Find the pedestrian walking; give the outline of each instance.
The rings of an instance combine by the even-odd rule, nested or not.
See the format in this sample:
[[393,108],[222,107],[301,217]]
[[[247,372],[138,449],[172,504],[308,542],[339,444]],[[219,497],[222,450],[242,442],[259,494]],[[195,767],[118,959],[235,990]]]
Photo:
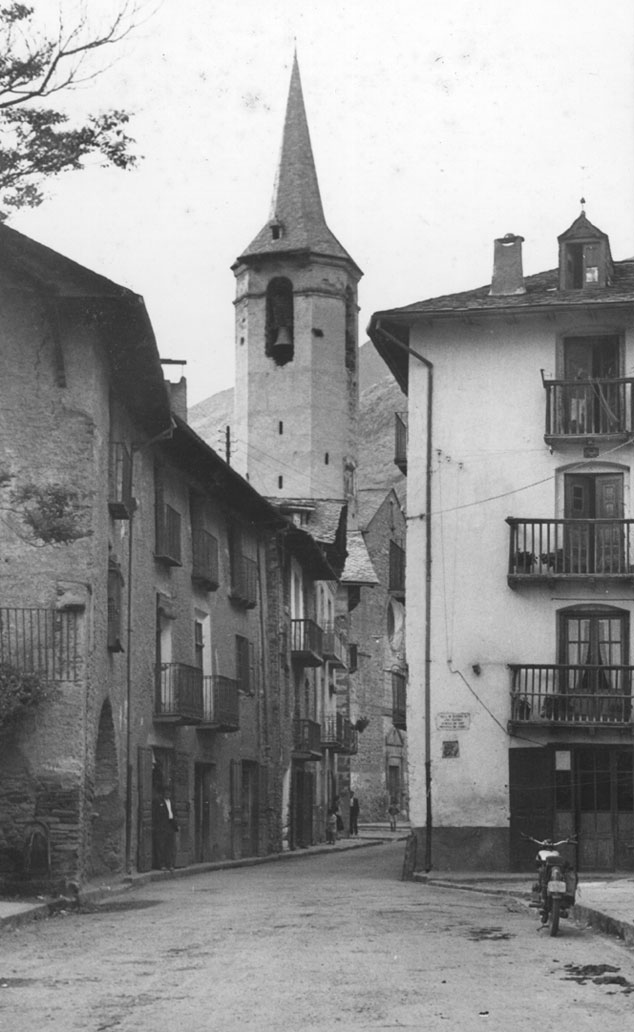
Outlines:
[[349,813],[349,825],[350,835],[355,837],[358,836],[358,819],[360,806],[359,805],[359,801],[353,791],[350,792]]
[[326,828],[326,840],[328,844],[335,844],[337,837],[337,815],[333,806],[328,814]]
[[343,818],[341,812],[340,801],[340,797],[336,796],[333,803],[333,810],[335,814],[336,818],[336,829],[337,833],[344,831],[344,825]]
[[399,813],[399,808],[395,799],[392,799],[389,806],[388,810],[390,827],[390,831],[395,832],[397,829],[397,817]]

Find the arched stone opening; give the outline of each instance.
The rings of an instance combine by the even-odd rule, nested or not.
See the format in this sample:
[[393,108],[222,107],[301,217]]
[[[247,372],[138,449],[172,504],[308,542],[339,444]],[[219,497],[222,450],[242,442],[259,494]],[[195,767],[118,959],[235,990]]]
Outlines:
[[91,825],[91,840],[89,876],[94,877],[122,870],[122,835],[124,816],[121,802],[114,726],[110,702],[106,701],[103,706],[100,717],[96,744],[94,790],[90,815]]

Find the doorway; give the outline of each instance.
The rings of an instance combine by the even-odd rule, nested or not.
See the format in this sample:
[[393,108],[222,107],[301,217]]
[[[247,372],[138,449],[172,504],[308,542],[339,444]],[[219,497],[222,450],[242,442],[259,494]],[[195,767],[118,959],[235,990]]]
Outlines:
[[567,523],[565,527],[564,548],[564,572],[583,574],[627,572],[624,544],[623,503],[623,473],[602,473],[598,474],[566,474],[564,480],[564,516],[565,520],[584,521],[577,524]]
[[207,763],[196,762],[194,772],[194,840],[195,862],[199,863],[213,860],[217,849],[214,833],[214,803],[215,765]]
[[583,336],[566,338],[563,343],[564,380],[566,385],[566,408],[564,433],[575,435],[604,435],[617,432],[623,425],[625,398],[622,385],[619,381],[620,369],[620,347],[619,338],[615,336]]
[[580,870],[632,870],[634,865],[634,786],[633,751],[631,747],[599,747],[555,750],[556,773],[554,834],[556,839],[575,833],[578,838],[578,864]]

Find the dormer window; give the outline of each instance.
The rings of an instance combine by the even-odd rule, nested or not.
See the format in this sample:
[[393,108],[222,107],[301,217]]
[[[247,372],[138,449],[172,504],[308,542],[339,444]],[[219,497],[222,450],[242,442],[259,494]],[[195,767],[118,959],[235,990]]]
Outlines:
[[589,222],[583,212],[566,232],[559,237],[559,257],[560,289],[573,290],[605,287],[611,285],[612,273],[612,262],[608,237]]
[[275,241],[282,239],[283,232],[281,223],[275,221],[270,224],[271,234],[271,239]]

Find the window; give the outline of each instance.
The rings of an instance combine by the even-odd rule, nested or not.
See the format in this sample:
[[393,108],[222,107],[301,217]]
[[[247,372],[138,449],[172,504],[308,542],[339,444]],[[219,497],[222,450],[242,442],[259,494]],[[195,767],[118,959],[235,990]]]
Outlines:
[[629,720],[630,697],[629,658],[629,614],[610,606],[582,606],[559,611],[559,658],[561,677],[560,694],[568,696],[569,715],[572,719],[611,722],[624,719],[625,709]]
[[155,550],[155,558],[169,566],[181,565],[181,519],[180,514],[165,502],[163,473],[160,467],[155,467],[155,531],[156,535]]
[[625,525],[623,521],[623,473],[604,473],[596,474],[576,473],[564,475],[564,518],[575,522],[566,524],[564,528],[563,571],[571,573],[616,573],[627,572],[625,549]]
[[194,624],[194,635],[195,665],[197,669],[203,670],[204,666],[204,642],[203,625],[202,621],[196,620]]

